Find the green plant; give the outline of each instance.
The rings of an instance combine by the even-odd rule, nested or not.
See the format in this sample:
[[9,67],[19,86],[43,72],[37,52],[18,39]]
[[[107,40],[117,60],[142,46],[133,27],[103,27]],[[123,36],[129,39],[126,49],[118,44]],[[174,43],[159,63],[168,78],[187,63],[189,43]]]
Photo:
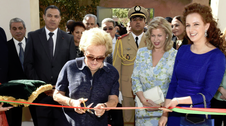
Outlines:
[[[54,5],[58,7],[61,11],[61,22],[59,27],[63,30],[65,30],[65,25],[67,21],[71,19],[77,21],[82,21],[84,16],[89,13],[97,15],[95,14],[97,13],[96,6],[100,5],[99,4],[100,0],[91,0],[91,3],[91,4],[85,4],[87,5],[82,4],[81,0],[39,0],[40,8],[40,27],[43,27],[45,24],[43,18],[44,10],[47,6],[52,5]],[[86,2],[89,3],[90,3],[90,2]],[[88,1],[90,0],[86,0]]]

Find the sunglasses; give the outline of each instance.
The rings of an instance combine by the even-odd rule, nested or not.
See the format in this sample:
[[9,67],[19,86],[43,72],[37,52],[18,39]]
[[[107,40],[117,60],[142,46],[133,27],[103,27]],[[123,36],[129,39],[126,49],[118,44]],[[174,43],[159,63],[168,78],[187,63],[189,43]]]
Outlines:
[[105,31],[109,30],[113,30],[113,27],[109,27],[109,28],[106,27],[102,29]]
[[94,58],[94,56],[86,55],[85,55],[88,60],[92,61],[96,60],[98,62],[104,62],[102,61],[106,58],[104,57],[103,56]]

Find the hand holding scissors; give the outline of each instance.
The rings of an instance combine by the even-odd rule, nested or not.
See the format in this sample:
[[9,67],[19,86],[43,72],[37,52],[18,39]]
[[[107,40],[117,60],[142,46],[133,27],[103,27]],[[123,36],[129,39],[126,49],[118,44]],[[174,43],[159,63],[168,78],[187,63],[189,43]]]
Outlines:
[[[76,99],[72,99],[71,102],[71,106],[76,107],[81,107],[81,103],[83,103],[89,99],[79,98],[81,99],[74,100]],[[80,114],[86,113],[85,112],[85,110],[77,108],[74,108],[75,112],[79,113]]]

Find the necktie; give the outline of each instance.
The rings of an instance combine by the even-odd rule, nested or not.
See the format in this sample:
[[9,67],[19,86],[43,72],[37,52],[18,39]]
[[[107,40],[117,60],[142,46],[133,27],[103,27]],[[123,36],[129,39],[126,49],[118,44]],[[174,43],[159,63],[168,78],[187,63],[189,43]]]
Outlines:
[[19,57],[21,64],[21,65],[23,69],[24,56],[24,52],[22,47],[22,43],[20,41],[18,44],[20,49],[19,50]]
[[55,34],[51,32],[49,34],[49,41],[48,39],[49,48],[51,59],[52,61],[53,55],[53,40],[52,36]]
[[135,38],[137,47],[138,47],[138,37]]

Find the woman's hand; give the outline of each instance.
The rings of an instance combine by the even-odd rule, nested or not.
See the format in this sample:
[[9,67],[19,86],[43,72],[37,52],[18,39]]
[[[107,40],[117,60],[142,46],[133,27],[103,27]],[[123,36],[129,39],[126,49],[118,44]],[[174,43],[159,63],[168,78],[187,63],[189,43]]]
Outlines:
[[221,88],[220,86],[218,90],[222,95],[220,97],[221,99],[226,100],[226,91],[221,85]]
[[4,103],[0,103],[0,111],[6,111],[14,107],[11,106],[9,107],[2,107]]
[[176,98],[174,98],[169,102],[170,103],[165,106],[167,108],[172,107],[172,108],[176,107],[179,103],[179,100]]
[[136,92],[136,94],[140,100],[143,105],[143,107],[152,107],[154,108],[146,109],[148,111],[154,111],[159,110],[157,109],[161,107],[161,106],[153,102],[152,100],[148,99],[145,98],[142,91],[138,91],[140,92]]
[[[74,107],[81,107],[81,103],[86,102],[88,99],[81,98],[77,100],[71,99],[69,102],[69,104]],[[79,113],[80,114],[86,113],[85,112],[85,110],[77,108],[74,108],[75,112]]]
[[160,108],[160,110],[162,110],[167,113],[167,112],[171,112],[173,111],[167,108],[172,107],[173,107],[173,108],[177,106],[179,103],[178,99],[176,98],[171,99],[173,100],[169,99],[166,99],[165,103],[164,107],[165,106],[164,108]]
[[[160,107],[162,107],[159,104],[154,103],[152,100],[149,99],[146,99],[145,101],[142,101],[142,103],[144,107],[154,107],[149,109],[146,109],[147,111],[156,111],[156,110],[159,110]],[[155,107],[155,108],[154,108]]]
[[104,103],[100,103],[98,104],[94,107],[95,114],[97,117],[101,117],[105,112],[105,109],[100,109],[105,107]]
[[157,126],[165,126],[168,120],[168,114],[167,113],[163,113],[163,114],[160,119],[158,123],[159,125]]
[[226,98],[222,95],[219,97],[224,100],[226,100]]

